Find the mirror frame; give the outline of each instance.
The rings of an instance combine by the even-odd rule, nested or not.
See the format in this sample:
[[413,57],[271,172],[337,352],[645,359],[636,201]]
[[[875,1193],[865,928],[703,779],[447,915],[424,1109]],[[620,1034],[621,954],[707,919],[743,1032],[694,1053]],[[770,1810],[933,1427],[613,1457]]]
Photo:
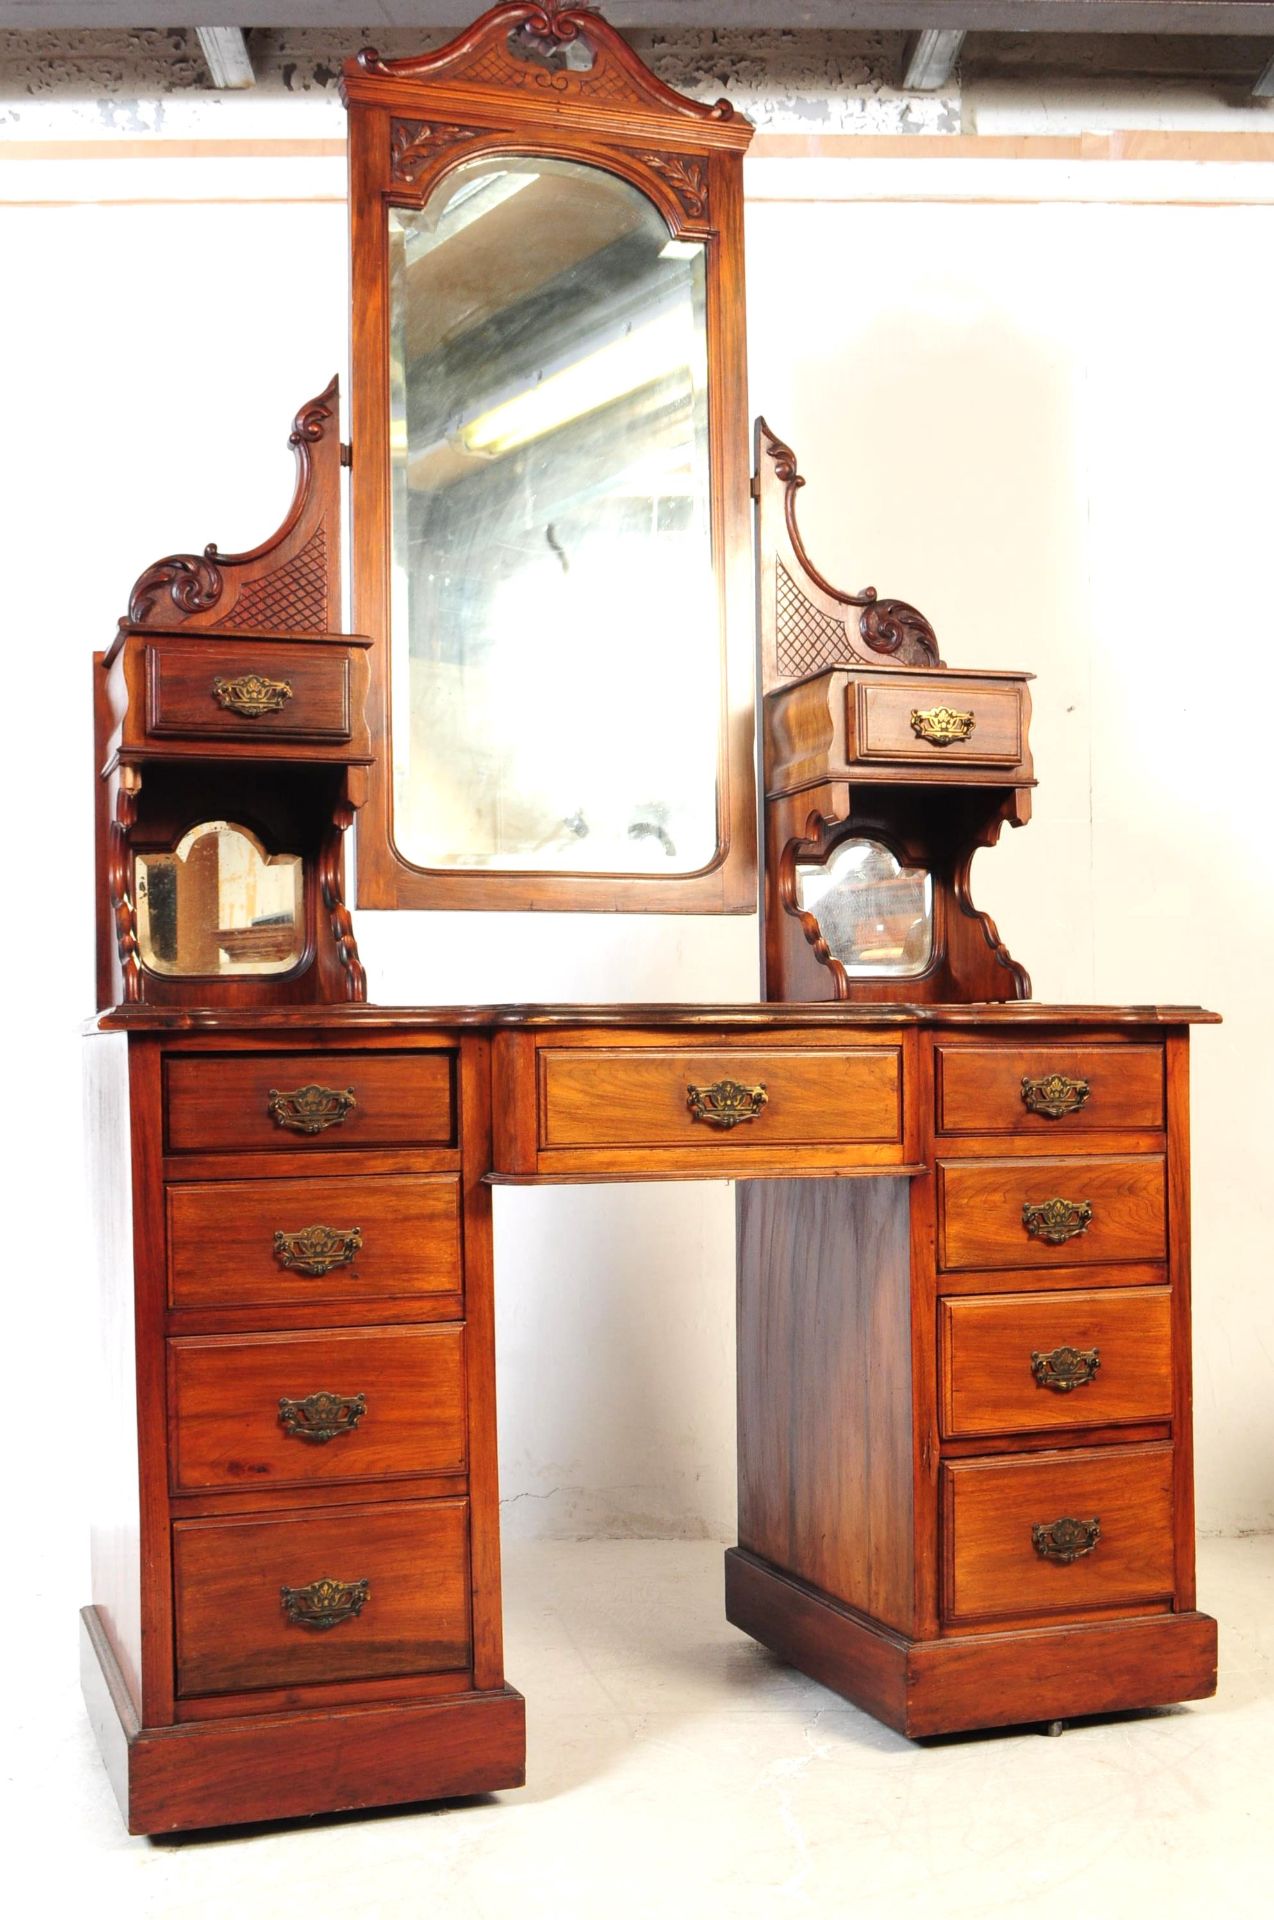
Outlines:
[[[742,247],[742,157],[753,128],[723,100],[711,106],[676,94],[648,71],[622,38],[592,11],[546,2],[496,6],[445,48],[410,59],[382,60],[370,49],[345,64],[341,86],[349,114],[352,331],[352,626],[372,638],[369,715],[377,758],[359,823],[357,901],[368,908],[636,911],[718,913],[756,911],[755,683]],[[581,161],[630,181],[655,204],[673,236],[706,242],[710,518],[722,672],[717,781],[718,855],[706,868],[684,876],[425,868],[409,862],[394,844],[390,633],[391,525],[389,425],[389,207],[419,208],[457,164],[493,154],[522,154]],[[553,57],[550,64],[514,57],[508,37],[520,30]],[[580,42],[593,55],[590,69],[567,63]]]

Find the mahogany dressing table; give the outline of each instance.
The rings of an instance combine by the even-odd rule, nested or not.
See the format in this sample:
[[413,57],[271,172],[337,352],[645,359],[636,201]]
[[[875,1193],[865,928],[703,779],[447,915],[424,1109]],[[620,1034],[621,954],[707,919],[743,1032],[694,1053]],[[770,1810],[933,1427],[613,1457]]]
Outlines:
[[[131,1832],[154,1832],[503,1790],[524,1780],[524,1703],[503,1673],[490,1208],[496,1182],[737,1179],[739,1542],[725,1557],[728,1619],[907,1735],[1064,1718],[1204,1697],[1215,1689],[1216,1623],[1195,1609],[1191,1450],[1187,1046],[1199,1009],[1042,1007],[968,888],[973,853],[1030,813],[1027,676],[950,672],[916,608],[832,586],[800,541],[795,455],[761,424],[755,482],[762,693],[765,1000],[754,1005],[382,1008],[370,1005],[344,890],[343,834],[360,815],[360,899],[376,905],[741,910],[754,904],[746,549],[739,229],[745,122],[670,93],[591,12],[502,6],[435,55],[349,64],[355,303],[353,453],[338,441],[336,383],[296,416],[297,495],[279,533],[246,555],[170,555],[141,575],[113,646],[97,658],[99,1014],[87,1046],[105,1334],[93,1603],[83,1611],[84,1696]],[[586,804],[519,779],[517,728],[499,744],[509,598],[527,564],[558,594],[539,640],[578,661],[572,593],[594,594],[584,515],[603,520],[613,589],[717,584],[684,704],[712,741],[707,784],[669,757],[660,790],[612,764]],[[526,345],[545,313],[544,268],[515,255],[502,307],[482,308],[482,275],[542,202],[577,358]],[[341,463],[353,464],[355,635],[339,633]],[[548,513],[533,468],[549,443],[575,464]],[[600,476],[621,403],[626,448],[618,490]],[[474,403],[480,348],[506,357]],[[431,289],[424,319],[403,305],[413,279]],[[614,271],[636,289],[617,328]],[[650,696],[626,654],[635,713]],[[472,711],[493,729],[474,758]]]

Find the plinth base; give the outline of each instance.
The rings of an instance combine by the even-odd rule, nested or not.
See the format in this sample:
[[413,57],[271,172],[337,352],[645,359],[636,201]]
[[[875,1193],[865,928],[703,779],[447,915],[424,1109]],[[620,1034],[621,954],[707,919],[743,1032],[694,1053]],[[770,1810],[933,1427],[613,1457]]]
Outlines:
[[1155,1615],[918,1641],[884,1627],[738,1548],[726,1552],[726,1615],[731,1622],[802,1671],[910,1738],[1158,1706],[1212,1696],[1217,1688],[1217,1630],[1215,1620],[1198,1612]]

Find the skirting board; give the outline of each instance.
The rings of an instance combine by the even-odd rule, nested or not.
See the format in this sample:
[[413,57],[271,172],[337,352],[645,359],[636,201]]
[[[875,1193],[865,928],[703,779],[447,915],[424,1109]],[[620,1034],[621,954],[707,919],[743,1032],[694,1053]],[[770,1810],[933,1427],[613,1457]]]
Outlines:
[[334,1709],[320,1721],[314,1713],[277,1713],[143,1729],[95,1607],[81,1610],[81,1681],[89,1717],[130,1833],[149,1834],[466,1796],[521,1786],[525,1778],[525,1707],[522,1695],[510,1688],[442,1700]]
[[1217,1689],[1217,1630],[1215,1620],[1198,1612],[1136,1616],[1128,1619],[916,1641],[874,1622],[737,1547],[725,1553],[726,1615],[732,1623],[804,1672],[911,1738],[1173,1704],[1211,1696]]

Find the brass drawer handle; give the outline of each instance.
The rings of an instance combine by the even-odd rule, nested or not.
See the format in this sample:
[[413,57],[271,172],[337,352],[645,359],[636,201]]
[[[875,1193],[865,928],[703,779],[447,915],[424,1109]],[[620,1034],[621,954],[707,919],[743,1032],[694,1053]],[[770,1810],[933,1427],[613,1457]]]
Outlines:
[[280,1396],[278,1417],[286,1434],[317,1444],[324,1444],[344,1433],[352,1432],[366,1411],[365,1394],[341,1395],[321,1390],[300,1400]]
[[281,1606],[290,1622],[317,1630],[330,1629],[357,1616],[371,1595],[368,1579],[345,1582],[326,1577],[302,1587],[293,1588],[285,1585],[281,1589]]
[[1047,1354],[1033,1351],[1031,1355],[1031,1370],[1037,1385],[1062,1393],[1068,1393],[1079,1387],[1092,1382],[1100,1366],[1100,1349],[1079,1350],[1069,1346],[1062,1346]]
[[268,1112],[280,1127],[314,1136],[330,1127],[342,1124],[357,1102],[353,1089],[337,1090],[310,1084],[290,1092],[269,1089]]
[[1079,1111],[1090,1098],[1090,1083],[1086,1080],[1054,1073],[1039,1077],[1023,1076],[1021,1083],[1021,1098],[1028,1111],[1052,1119],[1058,1119]]
[[1087,1201],[1071,1201],[1058,1196],[1040,1203],[1024,1203],[1022,1211],[1023,1225],[1028,1235],[1054,1245],[1060,1245],[1085,1232],[1094,1217],[1092,1204]]
[[222,708],[247,717],[257,718],[280,711],[293,694],[292,685],[286,681],[270,679],[254,671],[234,677],[216,676],[212,683],[212,694]]
[[687,1085],[687,1104],[693,1118],[724,1130],[730,1130],[742,1123],[754,1120],[769,1100],[765,1084],[747,1087],[731,1079],[724,1079],[707,1086]]
[[911,710],[910,726],[917,737],[939,747],[943,747],[968,740],[974,730],[976,722],[974,713],[942,705],[926,710]]
[[340,1266],[350,1263],[362,1247],[362,1229],[357,1226],[344,1230],[317,1223],[294,1232],[275,1230],[273,1253],[285,1269],[309,1276],[321,1276]]
[[1032,1542],[1037,1553],[1043,1558],[1062,1564],[1069,1564],[1093,1552],[1102,1537],[1099,1517],[1084,1521],[1071,1517],[1062,1517],[1050,1523],[1037,1523],[1032,1525]]

